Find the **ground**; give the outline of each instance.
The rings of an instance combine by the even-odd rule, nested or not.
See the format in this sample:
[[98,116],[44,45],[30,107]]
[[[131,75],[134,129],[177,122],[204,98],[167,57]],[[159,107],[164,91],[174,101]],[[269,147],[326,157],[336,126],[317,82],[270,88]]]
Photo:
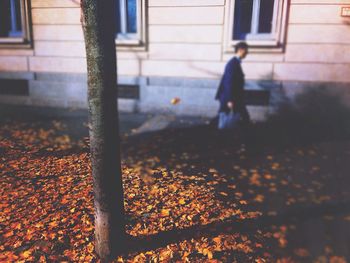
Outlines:
[[[130,237],[122,253],[114,262],[339,262],[350,262],[350,191],[348,186],[350,182],[350,131],[346,109],[337,107],[333,113],[338,117],[324,119],[324,111],[308,109],[308,115],[289,108],[262,124],[256,123],[248,127],[229,132],[218,132],[209,119],[161,115],[121,114],[122,164],[127,225],[126,231]],[[2,105],[0,113],[0,192],[1,200],[0,235],[0,261],[6,262],[99,261],[94,251],[92,182],[90,171],[87,123],[87,112],[82,110],[65,110],[6,106]]]

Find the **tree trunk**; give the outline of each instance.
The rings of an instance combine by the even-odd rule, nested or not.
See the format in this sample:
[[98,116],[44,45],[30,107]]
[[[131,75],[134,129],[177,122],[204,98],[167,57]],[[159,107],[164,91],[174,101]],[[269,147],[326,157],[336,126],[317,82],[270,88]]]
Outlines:
[[95,225],[96,251],[102,260],[108,260],[121,250],[125,236],[124,205],[120,158],[120,143],[118,121],[117,96],[117,86],[115,37],[116,27],[115,22],[116,0],[81,0],[82,20],[86,49],[87,62],[88,82],[89,126],[92,172],[94,189]]

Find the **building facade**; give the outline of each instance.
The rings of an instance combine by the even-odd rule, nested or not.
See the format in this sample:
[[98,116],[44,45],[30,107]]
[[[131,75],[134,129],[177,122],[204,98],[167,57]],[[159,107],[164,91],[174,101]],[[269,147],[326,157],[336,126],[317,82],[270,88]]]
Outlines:
[[[250,46],[250,53],[242,65],[246,76],[246,89],[250,91],[263,91],[269,94],[268,103],[253,103],[248,107],[254,119],[262,118],[284,98],[290,98],[312,86],[326,85],[344,94],[344,98],[350,99],[350,0],[117,0],[117,21],[110,21],[117,24],[116,43],[120,95],[119,102],[120,110],[148,112],[175,112],[179,114],[212,116],[216,114],[218,105],[214,97],[225,64],[234,54],[234,44],[244,39]],[[38,105],[81,108],[87,107],[86,67],[84,41],[80,20],[80,0],[1,0],[0,5],[0,102],[27,105]],[[170,102],[173,97],[181,98],[181,102],[174,106]]]

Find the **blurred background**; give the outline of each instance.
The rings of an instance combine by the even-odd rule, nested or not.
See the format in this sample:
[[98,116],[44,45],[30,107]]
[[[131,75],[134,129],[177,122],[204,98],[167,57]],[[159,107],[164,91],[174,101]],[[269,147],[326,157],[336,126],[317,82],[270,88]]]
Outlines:
[[[117,57],[117,84],[127,233],[138,240],[114,262],[350,262],[350,165],[350,0],[116,0],[115,42]],[[0,0],[0,192],[1,200],[0,235],[0,261],[9,262],[20,261],[42,262],[63,261],[99,262],[94,250],[93,209],[93,194],[89,154],[86,61],[79,0]],[[234,44],[245,40],[249,45],[249,54],[242,64],[246,80],[245,91],[247,107],[253,121],[249,128],[221,133],[215,129],[215,119],[219,104],[214,98],[225,65],[234,55]]]

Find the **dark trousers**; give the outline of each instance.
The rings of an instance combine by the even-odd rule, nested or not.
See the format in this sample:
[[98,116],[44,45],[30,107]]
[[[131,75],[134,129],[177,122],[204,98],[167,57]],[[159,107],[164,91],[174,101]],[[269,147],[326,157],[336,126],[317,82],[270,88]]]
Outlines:
[[249,113],[246,106],[244,105],[241,106],[237,109],[235,109],[235,113],[236,112],[240,113],[242,120],[242,124],[245,125],[249,125],[251,121]]

